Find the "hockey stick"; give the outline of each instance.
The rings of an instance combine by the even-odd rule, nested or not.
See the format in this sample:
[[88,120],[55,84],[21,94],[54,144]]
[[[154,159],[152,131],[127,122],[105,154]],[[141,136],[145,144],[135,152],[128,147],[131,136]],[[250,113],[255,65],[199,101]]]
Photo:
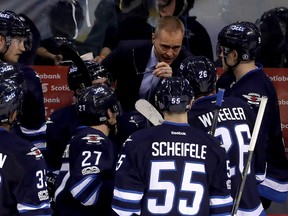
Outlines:
[[92,81],[90,77],[90,75],[88,71],[86,66],[85,66],[84,62],[75,50],[73,49],[68,45],[64,43],[59,46],[62,53],[64,57],[72,61],[74,64],[81,72],[84,78],[84,82],[85,87],[91,86],[92,85]]
[[163,122],[163,118],[156,108],[150,103],[147,100],[143,99],[139,99],[135,104],[135,109],[140,113],[154,125],[159,125]]
[[208,133],[211,134],[213,136],[214,136],[217,125],[218,117],[220,109],[221,108],[224,95],[225,89],[219,88],[218,90],[216,102],[216,108],[214,112],[211,128],[210,132]]
[[259,131],[262,121],[264,113],[268,98],[263,96],[261,99],[259,108],[256,119],[249,146],[248,152],[248,156],[247,161],[244,168],[242,175],[242,179],[239,187],[237,191],[236,195],[234,199],[235,200],[233,206],[231,215],[233,216],[237,214],[237,212],[242,195],[246,180],[248,171],[249,170],[255,146]]

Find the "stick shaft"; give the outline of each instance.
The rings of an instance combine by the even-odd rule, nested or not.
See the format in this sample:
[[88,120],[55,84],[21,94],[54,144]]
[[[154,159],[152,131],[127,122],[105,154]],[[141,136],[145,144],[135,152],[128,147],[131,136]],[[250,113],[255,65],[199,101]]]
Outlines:
[[250,142],[249,149],[249,151],[254,151],[255,146],[258,135],[262,121],[266,106],[268,98],[266,97],[262,97],[261,100],[260,105],[256,119],[252,135]]
[[260,128],[265,110],[268,98],[266,97],[262,97],[261,100],[259,109],[257,115],[249,146],[248,152],[248,156],[247,161],[244,168],[242,175],[242,179],[240,185],[238,189],[235,197],[231,215],[233,216],[237,214],[238,209],[242,195],[246,181],[247,176],[250,166],[257,139]]

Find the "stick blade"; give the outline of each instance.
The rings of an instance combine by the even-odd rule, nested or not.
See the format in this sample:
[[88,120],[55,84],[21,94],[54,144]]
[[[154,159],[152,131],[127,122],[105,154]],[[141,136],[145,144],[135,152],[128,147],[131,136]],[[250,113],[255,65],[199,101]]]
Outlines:
[[156,108],[146,100],[144,99],[139,99],[135,104],[135,106],[136,110],[140,113],[146,118],[154,125],[159,125],[163,122],[163,118]]
[[60,50],[61,50],[63,56],[68,59],[72,61],[77,68],[81,71],[85,81],[85,83],[84,83],[86,87],[92,85],[92,81],[90,77],[90,75],[87,68],[86,67],[84,62],[76,51],[69,46],[70,45],[65,44],[61,44],[60,46]]

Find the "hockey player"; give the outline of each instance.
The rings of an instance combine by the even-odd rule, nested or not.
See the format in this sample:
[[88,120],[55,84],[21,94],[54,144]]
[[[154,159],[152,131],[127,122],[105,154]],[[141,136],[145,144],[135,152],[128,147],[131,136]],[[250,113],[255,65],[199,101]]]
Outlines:
[[[20,124],[14,126],[11,130],[15,133],[28,140],[41,150],[46,150],[46,144],[45,138],[46,134],[46,125],[44,101],[41,82],[36,72],[30,67],[18,64],[24,72],[24,77],[27,88],[25,92],[21,115],[18,116]],[[17,63],[21,54],[30,48],[31,40],[31,34],[30,29],[23,18],[11,11],[0,11],[0,61],[13,63]]]
[[[84,83],[88,83],[83,75],[84,72],[78,67],[75,65],[70,65],[67,76],[67,80],[69,88],[74,94],[74,103],[68,106],[59,109],[54,111],[49,117],[47,123],[47,155],[46,160],[49,167],[54,170],[59,170],[61,166],[61,158],[67,144],[71,138],[76,129],[79,124],[75,104],[78,95],[84,87],[89,87]],[[113,85],[112,79],[107,70],[99,63],[92,61],[88,60],[83,62],[84,63],[90,76],[92,84],[101,83],[105,83],[108,85]]]
[[116,146],[108,137],[110,132],[112,132],[116,126],[116,117],[120,112],[120,108],[119,103],[113,90],[103,83],[98,85],[89,87],[84,90],[78,98],[76,106],[79,119],[83,126],[78,128],[78,130],[66,147],[63,157],[63,161],[60,172],[56,182],[57,190],[56,188],[55,196],[57,211],[60,216],[73,215],[77,216],[81,215],[90,216],[94,215],[109,216],[111,213],[111,202],[113,191],[114,175],[117,156],[117,150]]
[[163,79],[156,91],[155,101],[158,107],[164,116],[164,121],[161,125],[137,131],[130,136],[123,145],[116,168],[115,186],[112,206],[115,215],[196,215],[200,216],[209,215],[227,215],[231,212],[232,200],[229,188],[230,183],[227,175],[227,156],[224,149],[216,139],[197,129],[189,126],[187,116],[187,112],[190,108],[192,103],[193,92],[189,83],[187,80],[179,77],[172,77]]
[[[258,113],[260,98],[265,95],[268,99],[259,134],[259,139],[263,149],[267,152],[266,157],[267,167],[265,180],[260,184],[259,189],[260,195],[266,199],[278,202],[286,202],[288,195],[288,162],[285,153],[281,128],[280,115],[277,94],[272,82],[263,70],[262,65],[255,63],[255,58],[259,50],[261,43],[261,36],[257,27],[251,22],[238,21],[224,27],[218,34],[218,46],[219,56],[222,61],[224,73],[223,76],[230,76],[232,81],[224,83],[224,87],[226,88],[225,95],[237,97],[242,99],[253,108],[255,114]],[[265,203],[265,209],[270,205]]]
[[[234,200],[241,181],[244,167],[246,162],[251,135],[255,120],[255,115],[250,106],[240,99],[233,97],[224,97],[218,118],[217,126],[215,131],[215,135],[223,144],[229,156],[230,165],[231,169],[230,173],[231,177],[231,193]],[[195,101],[192,108],[189,112],[189,124],[208,133],[211,131],[212,121],[216,107],[215,103],[217,98],[216,89],[216,80],[217,76],[216,69],[212,61],[202,55],[195,57],[190,57],[184,60],[180,67],[180,72],[190,83],[194,91]],[[262,149],[261,143],[256,145],[254,152],[255,156],[248,174],[242,197],[237,215],[247,216],[252,215],[266,215],[263,208],[257,188],[257,184],[263,180],[266,164],[262,157],[267,153]]]
[[47,216],[53,214],[50,205],[46,182],[46,167],[44,159],[39,149],[29,142],[9,132],[10,128],[19,112],[23,99],[24,92],[15,81],[7,79],[0,82],[0,164],[0,215],[29,215],[33,216],[40,215]]
[[[47,150],[45,154],[45,158],[47,165],[48,169],[47,180],[50,195],[53,199],[55,190],[55,186],[54,186],[56,177],[58,174],[61,166],[62,156],[64,152],[66,146],[76,131],[76,128],[81,125],[78,119],[76,105],[77,98],[80,92],[87,86],[88,88],[87,83],[97,84],[98,83],[105,83],[110,86],[114,84],[108,71],[99,63],[92,61],[88,60],[84,61],[85,69],[78,67],[74,64],[70,66],[68,72],[67,76],[67,80],[69,88],[74,94],[74,100],[73,104],[64,107],[56,110],[50,115],[47,121]],[[87,70],[86,73],[89,73],[89,80],[83,75],[84,69]]]

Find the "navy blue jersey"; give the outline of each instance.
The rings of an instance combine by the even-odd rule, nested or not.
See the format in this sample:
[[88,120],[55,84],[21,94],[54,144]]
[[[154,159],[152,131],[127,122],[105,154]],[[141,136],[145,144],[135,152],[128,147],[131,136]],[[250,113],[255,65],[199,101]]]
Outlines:
[[187,124],[178,124],[165,121],[162,125],[140,130],[134,133],[126,140],[120,153],[116,169],[115,185],[112,206],[115,215],[132,215],[133,213],[137,215],[195,215],[199,216],[216,215],[229,215],[231,211],[232,201],[230,194],[230,180],[227,173],[227,154],[218,141],[213,137],[208,135],[204,132],[191,127]]
[[45,159],[49,170],[59,170],[61,166],[62,156],[64,152],[66,146],[69,142],[75,132],[75,131],[79,124],[77,113],[75,104],[68,106],[55,110],[49,117],[47,121],[47,128],[46,132],[47,136],[47,148],[45,156]]
[[267,95],[268,99],[266,107],[258,137],[263,144],[263,148],[265,148],[267,152],[267,167],[266,178],[260,185],[259,189],[261,196],[276,202],[283,202],[287,200],[288,194],[288,161],[285,154],[281,127],[280,116],[277,93],[272,82],[263,70],[261,65],[257,65],[257,68],[249,72],[234,84],[226,86],[231,86],[225,90],[225,96],[232,96],[240,98],[251,105],[256,114],[259,108],[260,97]]
[[0,129],[0,215],[5,216],[28,215],[26,216],[39,215],[51,215],[52,211],[50,207],[49,198],[46,183],[46,173],[45,162],[40,150],[30,143],[3,129]]
[[14,133],[31,142],[38,148],[43,152],[46,148],[46,123],[44,102],[44,98],[43,94],[41,81],[38,75],[35,70],[30,67],[23,65],[19,65],[24,72],[24,77],[26,85],[26,89],[22,106],[21,112],[18,116],[19,124],[14,126],[11,131]]
[[[242,175],[246,162],[248,154],[248,149],[250,142],[256,116],[251,107],[240,99],[232,97],[224,97],[220,111],[215,132],[215,137],[219,139],[224,146],[229,156],[230,163],[231,189],[232,197],[235,198],[236,193],[242,179]],[[266,215],[263,208],[258,191],[257,186],[260,182],[264,180],[265,176],[266,163],[265,158],[266,152],[263,148],[262,143],[257,143],[255,147],[253,159],[246,179],[246,183],[243,192],[237,215],[256,215]],[[216,95],[203,97],[195,101],[192,108],[189,112],[189,124],[206,132],[210,132],[214,113],[216,106]]]
[[67,146],[63,156],[63,161],[59,175],[56,181],[56,188],[55,197],[57,210],[60,215],[67,215],[76,216],[83,215],[87,216],[92,215],[100,215],[107,216],[111,214],[111,202],[113,191],[115,166],[117,157],[116,146],[100,131],[87,126],[79,130],[73,137]]

